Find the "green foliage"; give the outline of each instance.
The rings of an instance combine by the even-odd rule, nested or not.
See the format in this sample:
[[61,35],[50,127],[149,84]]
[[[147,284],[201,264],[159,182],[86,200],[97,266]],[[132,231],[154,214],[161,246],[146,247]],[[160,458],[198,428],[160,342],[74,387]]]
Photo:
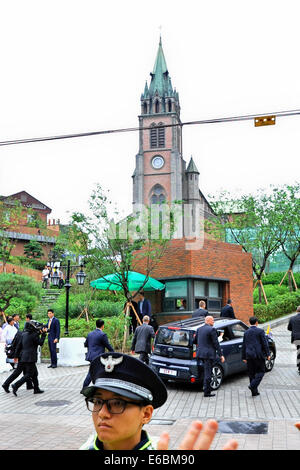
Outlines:
[[24,245],[24,253],[26,257],[26,258],[33,259],[41,258],[43,254],[43,251],[41,245],[38,241],[34,240],[32,240],[30,241]]
[[[279,285],[285,274],[284,272],[273,272],[275,273],[270,273],[262,277],[262,281],[264,286],[271,284],[274,285]],[[300,289],[300,272],[293,273],[296,282]],[[282,285],[287,286],[288,286],[288,275],[286,275]]]
[[[107,335],[110,343],[113,347],[115,351],[121,351],[123,342],[125,323],[125,317],[122,313],[118,315],[113,317],[103,317],[105,324],[104,331]],[[69,319],[69,337],[87,337],[88,333],[95,329],[95,320],[90,320],[89,323],[84,319],[80,318],[81,319]],[[49,358],[50,356],[47,342],[46,340],[42,349],[42,358]],[[132,338],[130,335],[127,340],[126,347],[126,351],[129,352]],[[64,331],[64,321],[60,318],[61,328],[61,337],[63,337]]]
[[241,245],[244,251],[252,254],[252,267],[257,279],[262,279],[268,260],[278,252],[283,252],[290,263],[291,270],[300,254],[300,186],[297,182],[294,186],[287,185],[277,188],[272,186],[267,190],[258,190],[255,195],[244,195],[234,200],[229,192],[223,192],[218,198],[212,197],[210,202],[217,217],[205,223],[206,231],[215,237],[233,243],[237,243]]
[[[28,313],[33,309],[40,299],[42,291],[40,284],[35,281],[30,277],[3,273],[4,274],[0,274],[0,307],[9,313]],[[13,312],[13,308],[19,310]]]
[[287,293],[280,295],[276,297],[267,305],[258,304],[254,304],[254,313],[258,318],[261,323],[263,323],[280,317],[296,311],[297,306],[300,305],[300,292],[299,290],[295,292],[290,292],[286,291]]
[[[269,284],[271,285],[264,285],[264,288],[265,292],[268,302],[272,302],[274,300],[279,296],[287,294],[289,291],[287,287],[288,286],[283,286],[275,285]],[[259,303],[259,296],[258,287],[256,287],[253,293],[253,299],[254,303]]]
[[[115,296],[115,294],[104,291],[97,291],[92,299],[87,300],[86,294],[83,292],[74,293],[71,289],[69,299],[69,314],[70,318],[77,318],[86,307],[88,311],[88,315],[96,319],[99,318],[115,316],[119,314],[123,309],[125,301],[124,296],[122,301],[120,295]],[[65,317],[66,296],[64,291],[58,299],[56,303],[52,306],[58,317]]]

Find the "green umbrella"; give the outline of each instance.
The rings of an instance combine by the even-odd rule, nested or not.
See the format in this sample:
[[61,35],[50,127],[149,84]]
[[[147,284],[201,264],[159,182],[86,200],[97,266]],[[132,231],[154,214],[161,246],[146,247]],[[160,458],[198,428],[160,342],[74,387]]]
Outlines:
[[[165,288],[165,285],[153,278],[149,277],[146,283],[144,285],[145,279],[148,277],[143,274],[133,271],[128,271],[124,273],[127,280],[127,287],[129,291],[136,291],[143,286],[143,290],[147,291],[162,290]],[[115,291],[123,290],[122,279],[121,274],[113,273],[115,274],[106,275],[96,280],[90,282],[91,286],[97,289],[106,290],[117,290]]]

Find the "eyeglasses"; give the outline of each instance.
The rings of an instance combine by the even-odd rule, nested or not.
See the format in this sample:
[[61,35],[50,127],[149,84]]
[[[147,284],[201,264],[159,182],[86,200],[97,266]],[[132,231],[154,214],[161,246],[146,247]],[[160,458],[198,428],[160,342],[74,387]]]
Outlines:
[[86,403],[88,410],[92,412],[97,413],[101,410],[105,403],[110,414],[119,414],[123,413],[125,409],[128,404],[132,404],[138,406],[144,406],[142,405],[144,404],[135,402],[127,401],[120,399],[116,398],[112,398],[107,400],[105,400],[98,398],[93,397],[89,398],[86,398]]

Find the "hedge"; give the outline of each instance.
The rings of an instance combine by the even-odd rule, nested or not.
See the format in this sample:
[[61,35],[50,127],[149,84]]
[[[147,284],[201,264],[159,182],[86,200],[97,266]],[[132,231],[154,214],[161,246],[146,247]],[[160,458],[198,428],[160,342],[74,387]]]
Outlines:
[[300,290],[297,291],[280,295],[275,299],[268,303],[268,305],[260,304],[254,304],[254,315],[258,317],[260,324],[280,317],[296,311],[296,309],[300,304]]

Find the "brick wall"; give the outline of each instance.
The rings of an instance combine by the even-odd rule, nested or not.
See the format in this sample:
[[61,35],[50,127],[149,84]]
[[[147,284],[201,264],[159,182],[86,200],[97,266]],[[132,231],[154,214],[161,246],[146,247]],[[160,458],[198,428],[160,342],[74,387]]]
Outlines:
[[[5,266],[5,272],[9,274],[13,272],[13,268],[14,269],[16,274],[32,277],[32,278],[40,283],[42,279],[42,275],[41,271],[33,269],[7,263]],[[1,267],[1,271],[2,273],[2,269]]]
[[[232,299],[234,309],[236,316],[246,322],[249,317],[253,315],[252,264],[252,254],[244,253],[239,245],[236,245],[205,239],[203,248],[194,250],[186,250],[186,244],[184,239],[179,240],[172,240],[165,254],[150,275],[155,278],[199,275],[207,278],[230,279],[225,285],[223,293],[223,305],[225,305],[228,298]],[[159,300],[159,293],[155,293],[156,299],[151,294],[152,305],[160,305]],[[135,269],[141,272],[146,272],[142,262]]]

